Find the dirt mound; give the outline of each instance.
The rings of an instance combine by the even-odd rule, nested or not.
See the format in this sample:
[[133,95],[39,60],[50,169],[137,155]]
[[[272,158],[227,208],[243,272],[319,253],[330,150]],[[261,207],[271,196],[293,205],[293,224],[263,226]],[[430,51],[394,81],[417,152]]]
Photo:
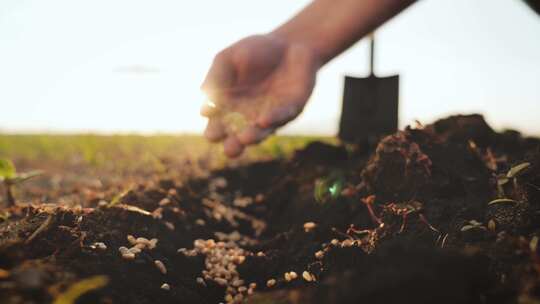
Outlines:
[[[524,137],[513,131],[495,133],[479,115],[451,117],[422,128],[404,130],[381,140],[377,146],[366,150],[313,143],[287,160],[274,160],[211,172],[208,177],[180,181],[164,180],[150,188],[139,187],[112,204],[103,202],[94,208],[78,209],[50,206],[16,207],[9,209],[10,216],[0,223],[0,291],[2,303],[44,303],[70,295],[82,284],[89,291],[77,297],[76,303],[357,303],[530,303],[540,298],[538,241],[540,234],[540,140]],[[85,279],[106,275],[106,286],[94,286]]]

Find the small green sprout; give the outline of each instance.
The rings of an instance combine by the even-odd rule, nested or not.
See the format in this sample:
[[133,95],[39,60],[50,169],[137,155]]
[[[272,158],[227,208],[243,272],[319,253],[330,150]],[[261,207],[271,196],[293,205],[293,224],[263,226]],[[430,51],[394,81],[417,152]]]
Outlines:
[[41,175],[43,171],[35,170],[31,171],[22,173],[17,173],[16,168],[13,163],[9,160],[5,159],[0,159],[0,180],[4,185],[9,206],[13,206],[16,202],[13,193],[13,186],[20,184],[34,177]]
[[314,197],[316,201],[320,203],[324,203],[330,200],[334,200],[338,198],[343,190],[344,189],[345,181],[340,173],[333,173],[329,177],[317,179],[315,182],[314,193]]
[[109,281],[109,277],[102,275],[98,275],[86,278],[73,284],[65,291],[57,296],[52,304],[71,304],[76,303],[77,299],[86,293],[91,291],[105,287]]

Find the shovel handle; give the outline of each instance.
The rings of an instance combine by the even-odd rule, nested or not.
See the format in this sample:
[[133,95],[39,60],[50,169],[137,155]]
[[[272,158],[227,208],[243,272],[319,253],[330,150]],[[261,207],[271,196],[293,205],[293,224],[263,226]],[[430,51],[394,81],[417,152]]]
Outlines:
[[369,34],[370,44],[370,76],[375,76],[374,73],[374,60],[375,54],[374,56],[375,48],[375,42],[374,33],[370,33],[372,34]]

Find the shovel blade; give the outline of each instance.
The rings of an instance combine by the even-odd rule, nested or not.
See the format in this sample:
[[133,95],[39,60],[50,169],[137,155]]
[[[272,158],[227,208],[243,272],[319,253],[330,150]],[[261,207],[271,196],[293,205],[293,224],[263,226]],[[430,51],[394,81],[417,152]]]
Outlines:
[[361,143],[372,142],[376,140],[381,136],[393,133],[397,131],[398,121],[399,76],[395,75],[381,78],[373,76],[366,78],[358,78],[347,76],[345,78],[344,92],[341,117],[338,136],[342,141],[350,143]]

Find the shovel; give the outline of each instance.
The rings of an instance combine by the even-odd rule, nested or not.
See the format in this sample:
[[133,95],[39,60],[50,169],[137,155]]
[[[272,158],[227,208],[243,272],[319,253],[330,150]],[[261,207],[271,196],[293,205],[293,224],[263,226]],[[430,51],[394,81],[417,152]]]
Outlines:
[[380,137],[397,131],[398,119],[399,75],[395,75],[386,77],[377,77],[374,73],[374,62],[375,40],[373,34],[370,37],[370,75],[366,78],[360,78],[349,76],[345,76],[345,80],[342,110],[338,136],[344,143],[359,144],[366,144],[370,145],[377,142]]

